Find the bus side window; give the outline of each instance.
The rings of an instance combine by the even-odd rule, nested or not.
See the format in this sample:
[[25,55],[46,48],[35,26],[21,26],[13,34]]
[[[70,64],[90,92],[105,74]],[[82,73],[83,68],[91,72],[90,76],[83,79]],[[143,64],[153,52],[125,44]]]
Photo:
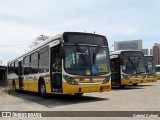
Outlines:
[[30,56],[26,56],[23,60],[24,62],[23,66],[24,64],[24,75],[28,75],[30,71],[30,67],[29,64],[30,60]]
[[30,67],[30,73],[33,74],[38,73],[38,52],[33,52],[35,53],[31,54],[31,58]]
[[49,70],[49,46],[47,46],[39,50],[39,73],[48,72]]

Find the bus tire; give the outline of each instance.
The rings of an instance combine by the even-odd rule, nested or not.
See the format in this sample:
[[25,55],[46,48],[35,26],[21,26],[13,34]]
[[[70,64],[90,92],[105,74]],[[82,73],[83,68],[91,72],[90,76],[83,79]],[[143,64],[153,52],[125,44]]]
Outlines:
[[137,86],[139,84],[132,84],[133,86]]
[[84,93],[75,93],[74,95],[77,97],[79,97],[83,96]]
[[39,93],[42,98],[47,98],[46,87],[44,80],[40,80],[39,82],[40,82],[38,87],[39,89]]

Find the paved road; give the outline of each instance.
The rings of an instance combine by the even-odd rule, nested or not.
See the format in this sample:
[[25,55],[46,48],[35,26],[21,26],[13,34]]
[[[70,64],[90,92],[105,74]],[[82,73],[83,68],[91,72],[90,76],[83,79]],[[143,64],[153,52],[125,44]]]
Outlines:
[[[67,95],[52,95],[47,99],[40,98],[39,95],[34,93],[26,92],[15,93],[11,95],[5,94],[7,93],[2,92],[2,89],[0,89],[0,111],[160,111],[160,81],[159,81],[155,83],[149,83],[143,84],[136,86],[127,86],[126,88],[122,89],[121,89],[117,87],[112,88],[112,91],[103,93],[88,93],[84,94],[84,96],[80,98],[76,98],[75,96]],[[86,118],[89,120],[92,118]],[[78,120],[82,118],[77,118]],[[99,118],[95,118],[93,119],[97,119]],[[106,118],[102,118],[100,119],[104,119]]]

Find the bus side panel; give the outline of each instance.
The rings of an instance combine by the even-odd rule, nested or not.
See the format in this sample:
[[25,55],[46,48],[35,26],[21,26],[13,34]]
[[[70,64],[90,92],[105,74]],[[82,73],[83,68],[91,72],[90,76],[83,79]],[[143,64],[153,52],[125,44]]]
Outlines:
[[157,80],[160,80],[160,74],[157,74]]
[[33,78],[31,78],[30,80],[29,78],[28,85],[29,83],[28,89],[29,91],[38,92],[38,81],[33,81]]
[[8,87],[10,91],[12,88],[12,80],[10,79],[8,79]]
[[19,89],[19,81],[20,80],[16,79],[15,80],[16,89]]
[[23,81],[23,90],[28,91],[29,89],[29,81],[30,80],[26,79],[24,80]]
[[157,76],[157,80],[160,80],[160,72],[156,72]]
[[[35,80],[35,82],[31,76],[28,80],[24,80],[25,82],[23,84],[24,86],[24,90],[36,92],[38,92],[38,80]],[[50,81],[50,77],[46,76],[47,77],[43,77],[45,82],[46,87],[46,91],[47,93],[51,93],[51,88]]]
[[46,92],[48,93],[51,93],[51,83],[50,76],[49,76],[45,77]]

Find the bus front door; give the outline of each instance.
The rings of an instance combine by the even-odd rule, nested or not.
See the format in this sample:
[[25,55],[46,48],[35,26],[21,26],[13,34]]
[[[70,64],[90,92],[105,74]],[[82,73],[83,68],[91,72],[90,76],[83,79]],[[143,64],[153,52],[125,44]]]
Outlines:
[[61,66],[60,51],[60,45],[58,45],[56,46],[51,48],[51,86],[52,92],[62,92],[62,79]]
[[115,85],[120,83],[119,80],[120,82],[120,78],[119,74],[120,70],[120,66],[119,63],[118,58],[115,58],[111,60],[111,73],[112,71],[111,77],[112,85]]
[[19,89],[23,89],[23,82],[22,69],[22,61],[19,61],[18,64],[18,73],[19,85]]

